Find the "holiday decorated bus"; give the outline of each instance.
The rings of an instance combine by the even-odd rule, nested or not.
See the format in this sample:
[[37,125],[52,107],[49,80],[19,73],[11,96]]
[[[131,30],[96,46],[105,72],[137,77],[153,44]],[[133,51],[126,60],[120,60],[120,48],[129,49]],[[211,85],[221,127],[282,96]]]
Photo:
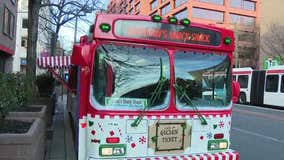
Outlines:
[[68,109],[74,121],[76,145],[79,160],[113,159],[142,160],[165,160],[169,159],[196,160],[239,160],[238,152],[230,149],[230,134],[232,110],[233,103],[238,99],[238,85],[232,81],[232,75],[234,40],[232,31],[212,26],[194,23],[187,19],[176,19],[175,17],[163,18],[157,15],[151,16],[115,15],[97,14],[95,23],[90,31],[90,35],[81,37],[80,44],[74,45],[71,60],[72,65],[69,78],[69,85],[73,92],[69,92],[68,99]]

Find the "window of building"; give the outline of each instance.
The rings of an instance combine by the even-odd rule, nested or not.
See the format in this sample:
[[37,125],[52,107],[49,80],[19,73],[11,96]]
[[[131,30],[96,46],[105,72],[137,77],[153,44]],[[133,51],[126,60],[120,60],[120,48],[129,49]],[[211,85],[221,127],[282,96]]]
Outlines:
[[204,2],[218,5],[224,5],[224,0],[199,0],[197,1]]
[[248,75],[242,75],[238,76],[238,81],[240,85],[240,88],[247,88],[248,86]]
[[187,0],[175,0],[175,8],[176,8],[187,2]]
[[9,35],[9,29],[10,31],[9,24],[9,10],[6,8],[4,8],[4,20],[3,29],[3,33],[6,33],[4,34]]
[[22,37],[21,40],[21,46],[23,47],[27,47],[27,37]]
[[10,34],[9,32],[10,37],[14,37],[15,35],[15,17],[11,12],[10,15],[10,24],[9,22],[10,30]]
[[231,0],[230,2],[230,6],[234,8],[238,8],[247,10],[254,11],[255,9],[255,2],[246,0]]
[[277,92],[278,90],[278,79],[279,79],[278,75],[267,75],[266,80],[266,92]]
[[157,8],[158,4],[158,0],[154,0],[151,4],[151,10],[155,10],[153,9]]
[[250,11],[254,11],[255,9],[255,2],[249,1],[243,1],[243,9],[250,10]]
[[170,8],[170,3],[168,3],[168,4],[164,6],[161,10],[162,12],[162,16],[166,15],[169,11],[170,13],[171,6]]
[[129,0],[129,6],[131,9],[133,1],[133,0]]
[[156,11],[150,14],[149,16],[158,15],[158,11],[156,9]]
[[218,22],[223,22],[224,20],[224,12],[210,10],[198,8],[193,8],[192,11],[192,17],[197,18],[205,19],[210,20],[212,20]]
[[22,22],[22,28],[28,28],[28,19],[23,19]]
[[132,7],[129,11],[129,14],[133,14],[133,9]]
[[4,21],[2,22],[4,22],[3,25],[3,33],[12,38],[13,37],[15,36],[15,16],[11,13],[13,12],[10,12],[8,8],[5,7],[4,10],[4,16],[3,14],[4,18],[3,16]]
[[281,93],[284,93],[284,75],[282,75],[281,82],[281,91],[280,89]]
[[248,26],[254,26],[255,22],[255,18],[254,17],[244,16],[245,15],[230,14],[230,17],[231,23],[236,24],[238,24]]
[[135,11],[138,12],[140,12],[140,3],[138,3],[135,7]]
[[188,14],[188,10],[186,9],[183,10],[173,15],[178,19],[182,19],[187,18]]

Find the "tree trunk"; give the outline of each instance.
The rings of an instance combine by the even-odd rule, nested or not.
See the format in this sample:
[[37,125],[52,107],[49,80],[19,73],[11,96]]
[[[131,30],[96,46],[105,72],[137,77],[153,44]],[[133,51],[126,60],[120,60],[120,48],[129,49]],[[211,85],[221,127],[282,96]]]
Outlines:
[[27,62],[26,75],[29,80],[27,85],[28,88],[33,89],[35,88],[34,84],[36,77],[36,59],[37,55],[36,54],[38,34],[38,28],[39,12],[41,1],[42,0],[29,0],[28,9],[28,36],[27,55]]

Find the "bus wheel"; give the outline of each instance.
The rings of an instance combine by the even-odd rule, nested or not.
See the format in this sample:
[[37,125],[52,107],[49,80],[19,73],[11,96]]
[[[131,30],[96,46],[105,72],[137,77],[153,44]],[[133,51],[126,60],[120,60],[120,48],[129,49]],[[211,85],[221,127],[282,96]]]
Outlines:
[[240,93],[239,99],[239,103],[242,104],[246,104],[246,94],[244,93]]

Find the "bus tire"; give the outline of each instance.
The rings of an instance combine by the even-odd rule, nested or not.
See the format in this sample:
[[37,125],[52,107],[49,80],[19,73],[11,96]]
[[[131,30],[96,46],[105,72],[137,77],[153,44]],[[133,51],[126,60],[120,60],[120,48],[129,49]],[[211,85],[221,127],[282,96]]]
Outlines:
[[246,104],[247,103],[246,98],[246,94],[242,92],[243,93],[240,93],[239,99],[239,103],[242,104]]

